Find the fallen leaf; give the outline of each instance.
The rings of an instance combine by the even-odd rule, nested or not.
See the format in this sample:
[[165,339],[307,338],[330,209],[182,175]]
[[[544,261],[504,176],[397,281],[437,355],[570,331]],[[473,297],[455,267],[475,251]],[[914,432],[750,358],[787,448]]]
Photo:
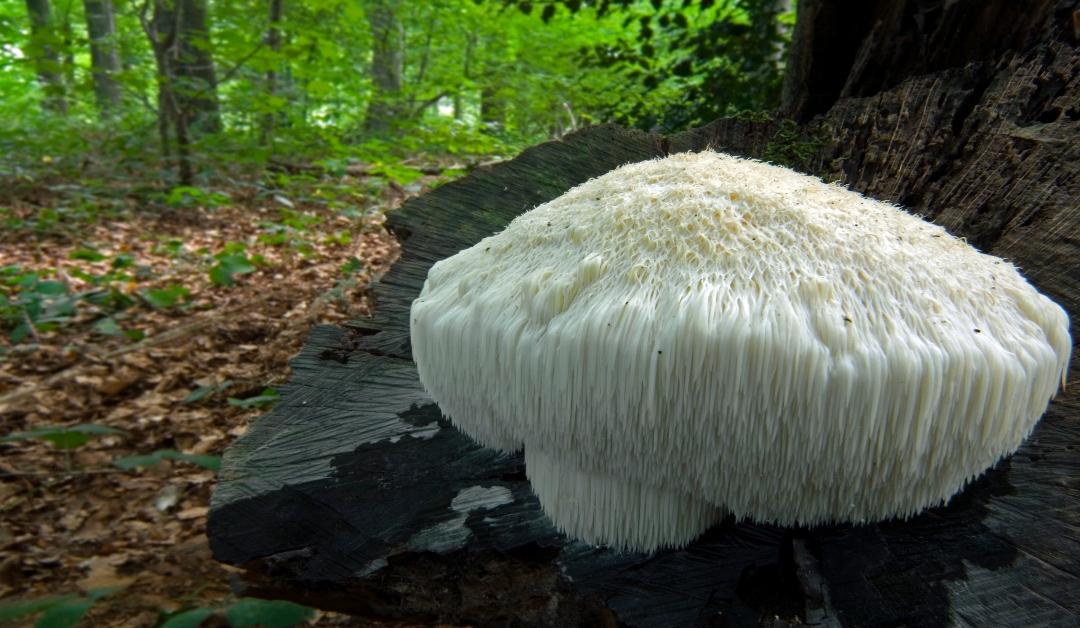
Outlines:
[[208,507],[193,507],[182,510],[177,514],[177,518],[181,520],[190,520],[205,517],[209,511]]

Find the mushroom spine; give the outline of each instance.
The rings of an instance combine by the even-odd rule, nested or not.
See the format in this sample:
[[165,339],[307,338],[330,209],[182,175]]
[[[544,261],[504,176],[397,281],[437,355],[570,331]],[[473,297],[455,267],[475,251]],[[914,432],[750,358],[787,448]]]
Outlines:
[[596,178],[516,218],[502,231],[434,265],[411,311],[411,340],[420,380],[454,424],[483,445],[506,451],[525,449],[527,473],[543,507],[561,529],[584,540],[637,551],[684,545],[728,513],[744,519],[787,525],[869,521],[910,516],[946,500],[1024,441],[1064,380],[1072,346],[1065,310],[1034,289],[1010,263],[979,252],[941,228],[885,203],[780,167],[709,151],[629,164]]

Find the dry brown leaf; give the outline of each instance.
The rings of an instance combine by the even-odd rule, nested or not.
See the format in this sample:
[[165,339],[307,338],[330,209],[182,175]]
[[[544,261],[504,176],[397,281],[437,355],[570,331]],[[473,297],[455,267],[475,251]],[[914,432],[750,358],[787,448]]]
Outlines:
[[208,512],[208,507],[192,507],[183,510],[177,513],[177,518],[181,520],[188,520],[202,518],[206,516]]

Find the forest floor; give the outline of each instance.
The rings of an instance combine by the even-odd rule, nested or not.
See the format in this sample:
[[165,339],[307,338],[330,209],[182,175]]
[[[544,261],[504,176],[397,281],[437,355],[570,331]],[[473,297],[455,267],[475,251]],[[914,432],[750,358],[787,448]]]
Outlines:
[[[72,202],[61,186],[35,186],[0,201],[6,223],[0,235],[0,285],[8,295],[8,331],[23,339],[0,341],[0,604],[62,595],[105,596],[90,607],[82,625],[157,626],[185,609],[213,609],[219,623],[230,604],[229,568],[212,560],[204,532],[219,454],[276,400],[274,387],[289,379],[288,360],[297,353],[313,324],[342,322],[369,313],[367,286],[396,258],[397,244],[383,228],[383,212],[438,180],[430,176],[404,187],[394,184],[373,187],[347,178],[336,181],[333,203],[317,190],[305,200],[240,188],[221,196],[172,199],[174,204],[121,203],[121,208],[91,216],[42,210]],[[14,299],[39,322],[35,329],[11,330]],[[308,622],[337,626],[348,618],[316,612]]]

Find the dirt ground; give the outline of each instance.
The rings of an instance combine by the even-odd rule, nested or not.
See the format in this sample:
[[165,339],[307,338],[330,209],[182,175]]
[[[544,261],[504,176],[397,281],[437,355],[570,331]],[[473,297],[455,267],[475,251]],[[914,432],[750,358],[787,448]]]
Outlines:
[[[229,569],[211,559],[205,534],[208,501],[214,486],[215,472],[178,459],[125,472],[112,463],[120,457],[169,449],[189,454],[220,455],[268,406],[243,402],[289,379],[288,360],[298,351],[313,324],[336,323],[368,314],[367,286],[396,257],[397,245],[382,227],[384,209],[398,205],[408,193],[392,185],[376,198],[355,199],[351,215],[321,207],[291,207],[289,215],[313,217],[296,233],[304,242],[301,248],[257,236],[273,231],[288,199],[241,196],[224,206],[125,211],[124,215],[67,230],[0,232],[0,266],[56,269],[52,277],[76,289],[83,287],[77,273],[104,273],[115,256],[125,253],[142,275],[119,288],[132,294],[157,286],[182,285],[190,291],[184,306],[158,309],[139,303],[116,317],[125,329],[139,329],[142,340],[100,334],[93,326],[94,311],[82,312],[64,328],[5,345],[0,370],[0,436],[56,425],[96,424],[118,430],[66,451],[40,439],[0,442],[0,603],[112,587],[123,588],[94,605],[81,625],[156,626],[167,613],[187,608],[226,605],[230,600]],[[218,286],[208,280],[209,255],[232,243],[244,243],[246,254],[259,257],[254,272],[236,276],[236,286]],[[317,612],[311,623],[323,626],[351,623],[348,618]],[[88,241],[106,260],[71,259]],[[29,214],[44,200],[16,198],[15,211]]]

